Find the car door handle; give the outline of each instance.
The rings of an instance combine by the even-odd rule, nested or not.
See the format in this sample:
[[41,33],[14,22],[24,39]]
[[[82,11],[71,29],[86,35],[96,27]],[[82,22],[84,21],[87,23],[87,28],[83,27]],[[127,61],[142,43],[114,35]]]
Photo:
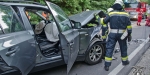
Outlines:
[[72,45],[75,43],[73,42],[71,43],[69,44]]
[[73,48],[74,42],[71,42],[70,44],[70,48]]
[[72,40],[70,43],[66,43],[69,44],[67,45],[71,47],[69,48],[73,48],[74,42]]
[[9,49],[7,53],[6,51],[6,56],[9,56],[17,51],[19,48],[18,46],[10,48]]

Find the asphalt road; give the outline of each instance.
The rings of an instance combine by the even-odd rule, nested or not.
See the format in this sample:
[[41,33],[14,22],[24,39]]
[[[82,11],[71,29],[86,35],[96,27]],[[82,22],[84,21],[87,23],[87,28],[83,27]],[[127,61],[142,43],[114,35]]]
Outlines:
[[[133,29],[132,38],[133,40],[129,43],[128,44],[128,52],[130,63],[128,66],[122,66],[120,55],[120,52],[114,53],[114,57],[117,57],[117,59],[112,61],[112,64],[109,71],[106,71],[103,69],[104,65],[104,60],[102,60],[102,62],[98,64],[94,65],[87,65],[86,63],[82,62],[76,62],[72,68],[68,75],[128,75],[128,74],[131,70],[132,66],[134,66],[138,61],[143,54],[147,49],[149,47],[149,43],[147,43],[148,41],[147,37],[148,37],[150,31],[150,27],[148,27],[144,26],[144,22],[146,21],[142,20],[144,21],[140,24],[143,26],[136,26],[136,21],[132,21],[132,25]],[[66,65],[62,65],[62,66],[57,67],[50,69],[49,69],[42,71],[30,74],[31,75],[67,75],[66,72]],[[114,49],[119,48],[118,44],[116,44],[116,48]]]

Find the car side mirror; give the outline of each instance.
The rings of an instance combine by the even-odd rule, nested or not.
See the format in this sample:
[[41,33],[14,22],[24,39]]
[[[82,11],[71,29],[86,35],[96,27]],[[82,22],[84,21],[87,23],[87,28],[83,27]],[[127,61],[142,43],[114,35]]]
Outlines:
[[76,29],[80,29],[81,27],[81,23],[79,22],[74,22],[74,28]]
[[78,22],[71,20],[71,21],[73,24],[73,28],[78,29],[80,29],[82,25],[80,24],[82,23]]

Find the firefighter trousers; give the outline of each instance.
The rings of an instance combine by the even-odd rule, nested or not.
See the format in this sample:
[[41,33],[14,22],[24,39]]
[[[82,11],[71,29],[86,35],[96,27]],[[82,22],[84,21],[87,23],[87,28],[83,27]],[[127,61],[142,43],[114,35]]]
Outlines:
[[105,62],[105,66],[111,66],[112,56],[116,43],[117,41],[119,43],[121,54],[122,63],[125,64],[126,64],[128,60],[127,51],[127,41],[126,43],[127,38],[126,38],[123,40],[120,39],[120,37],[121,37],[123,33],[109,33],[107,42],[106,43],[106,49]]

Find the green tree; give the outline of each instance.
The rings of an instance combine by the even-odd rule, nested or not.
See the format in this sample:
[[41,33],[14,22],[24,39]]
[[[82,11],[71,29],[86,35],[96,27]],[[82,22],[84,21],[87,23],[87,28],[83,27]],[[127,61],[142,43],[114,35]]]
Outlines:
[[[101,10],[106,11],[106,9],[110,7],[114,2],[116,0],[49,0],[49,1],[58,5],[59,6],[69,15],[75,14],[86,10],[86,9],[95,10]],[[42,0],[32,0],[35,1],[39,2],[43,4],[44,4],[44,1]]]
[[115,0],[92,0],[91,3],[91,8],[95,10],[101,10],[105,11],[110,7],[112,6]]
[[141,2],[145,2],[149,4],[150,6],[150,0],[141,0]]
[[147,1],[150,6],[150,0]]

